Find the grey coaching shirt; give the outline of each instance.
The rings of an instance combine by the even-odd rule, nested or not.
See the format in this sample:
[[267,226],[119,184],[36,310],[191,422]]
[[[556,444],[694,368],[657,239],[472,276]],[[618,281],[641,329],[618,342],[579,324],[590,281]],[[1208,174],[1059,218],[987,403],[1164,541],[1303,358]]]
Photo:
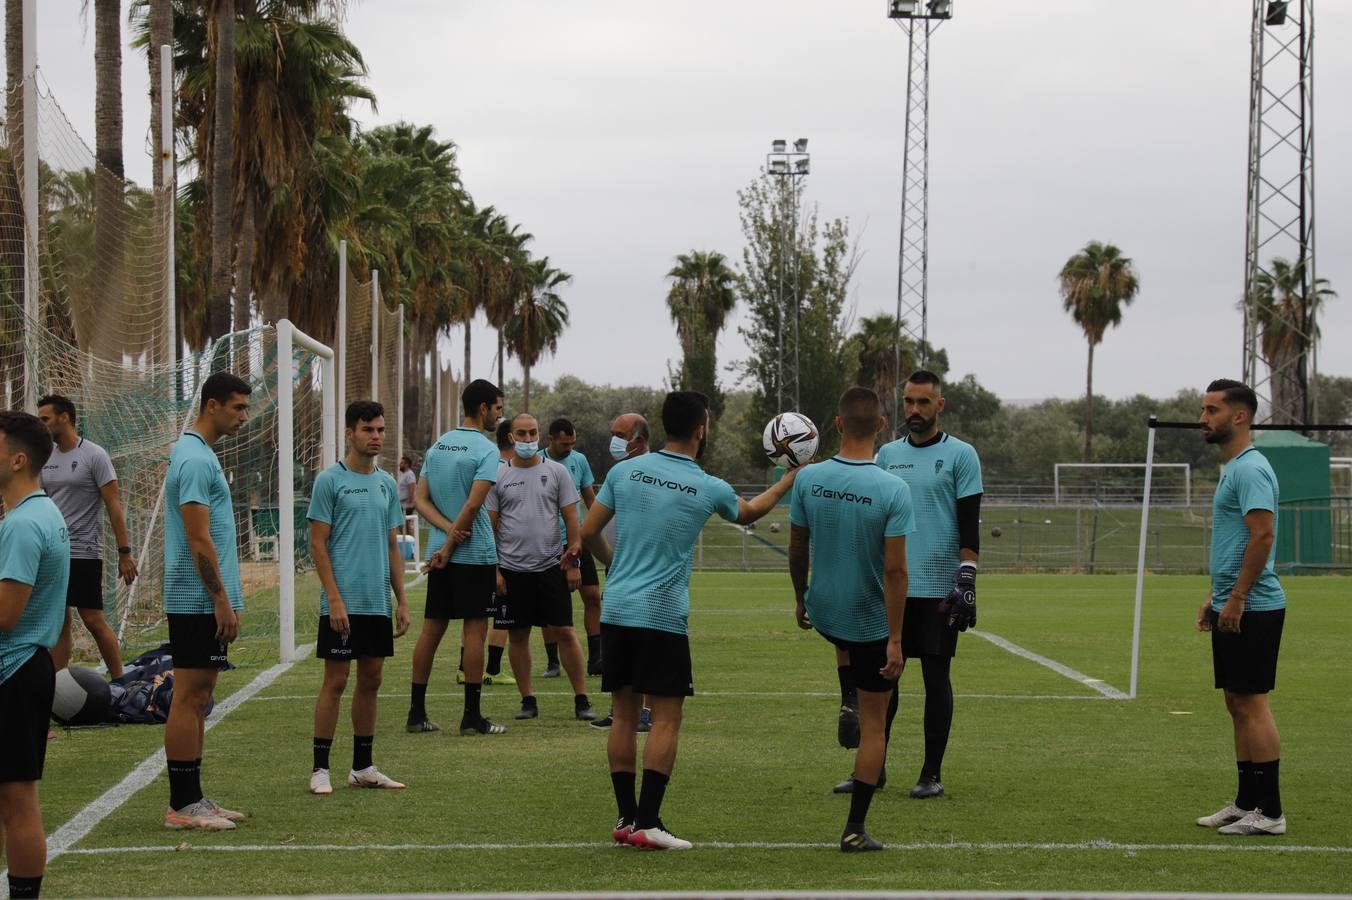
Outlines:
[[71,450],[64,452],[55,447],[41,474],[41,483],[48,496],[55,502],[67,524],[70,540],[70,557],[77,559],[101,559],[103,531],[101,487],[117,479],[110,457],[102,447],[82,437]]
[[516,572],[539,572],[558,565],[564,549],[559,526],[560,508],[579,501],[579,494],[567,469],[559,463],[543,458],[529,469],[507,464],[499,468],[498,480],[486,498],[486,509],[498,513],[497,547],[499,567]]

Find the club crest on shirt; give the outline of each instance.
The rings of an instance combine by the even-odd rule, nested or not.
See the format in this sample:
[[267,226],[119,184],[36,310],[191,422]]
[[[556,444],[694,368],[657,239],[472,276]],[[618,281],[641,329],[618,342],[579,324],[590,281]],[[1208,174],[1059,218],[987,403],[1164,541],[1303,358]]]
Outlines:
[[937,475],[940,473],[943,468],[944,464],[944,460],[942,458],[935,461],[934,468],[934,474]]
[[542,485],[547,485],[548,481],[548,475],[540,475],[540,481]]
[[77,470],[79,460],[71,460],[71,471],[73,472]]

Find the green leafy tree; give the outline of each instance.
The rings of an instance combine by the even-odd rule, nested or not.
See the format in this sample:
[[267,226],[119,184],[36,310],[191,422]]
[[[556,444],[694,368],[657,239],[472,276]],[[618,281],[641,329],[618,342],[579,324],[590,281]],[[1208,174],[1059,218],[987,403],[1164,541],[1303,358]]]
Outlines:
[[1107,329],[1120,324],[1124,307],[1132,302],[1139,290],[1139,280],[1132,262],[1115,245],[1092,241],[1065,263],[1059,275],[1060,291],[1064,307],[1084,333],[1088,343],[1088,351],[1083,459],[1090,460],[1092,453],[1093,423],[1093,350],[1102,340]]
[[1260,272],[1256,278],[1250,300],[1251,310],[1259,328],[1259,348],[1271,373],[1270,392],[1272,421],[1283,425],[1310,420],[1308,352],[1319,337],[1318,316],[1324,303],[1336,296],[1326,279],[1317,278],[1309,284],[1304,262],[1293,263],[1276,257],[1267,271]]
[[666,298],[669,315],[676,326],[682,353],[682,362],[676,382],[679,389],[699,391],[709,397],[712,417],[715,421],[721,417],[725,399],[718,382],[716,343],[736,302],[736,274],[729,266],[725,257],[716,251],[693,251],[676,256],[676,264],[666,275],[672,282]]

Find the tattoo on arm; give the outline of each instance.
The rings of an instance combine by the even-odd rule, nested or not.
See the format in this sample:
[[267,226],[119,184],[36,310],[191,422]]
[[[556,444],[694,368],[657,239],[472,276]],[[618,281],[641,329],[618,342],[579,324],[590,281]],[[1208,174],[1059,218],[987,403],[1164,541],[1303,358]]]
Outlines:
[[223,593],[223,587],[215,564],[205,553],[199,553],[197,557],[197,568],[200,577],[209,594],[215,596]]

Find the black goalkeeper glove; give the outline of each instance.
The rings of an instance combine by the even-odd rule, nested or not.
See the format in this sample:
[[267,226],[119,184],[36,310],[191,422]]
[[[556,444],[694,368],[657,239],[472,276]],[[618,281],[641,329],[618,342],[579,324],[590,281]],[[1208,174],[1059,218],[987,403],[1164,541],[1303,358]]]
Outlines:
[[961,632],[976,626],[977,618],[975,588],[976,568],[970,565],[960,566],[954,577],[954,586],[944,602],[942,612],[946,613],[948,625]]

